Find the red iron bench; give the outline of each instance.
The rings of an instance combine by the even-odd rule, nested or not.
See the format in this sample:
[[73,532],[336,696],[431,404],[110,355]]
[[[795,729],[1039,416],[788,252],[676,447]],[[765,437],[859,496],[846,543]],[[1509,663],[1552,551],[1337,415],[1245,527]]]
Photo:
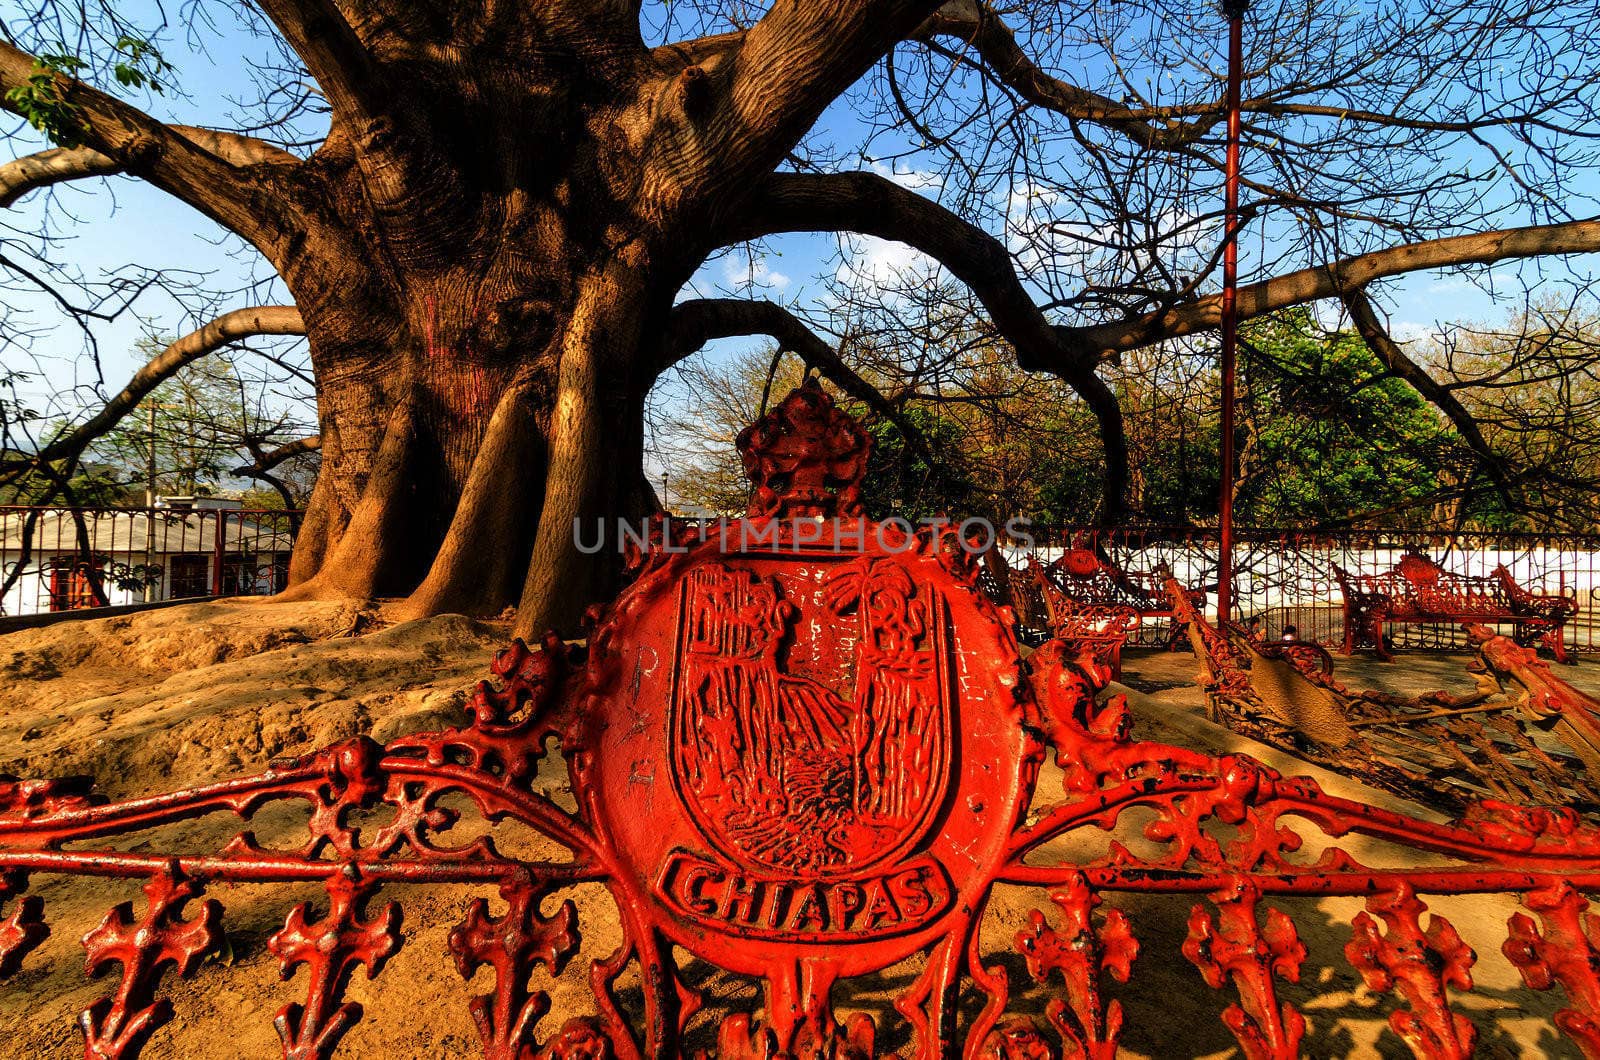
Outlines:
[[1600,703],[1555,678],[1533,652],[1483,626],[1469,627],[1479,655],[1471,668],[1479,688],[1458,696],[1439,691],[1412,696],[1373,689],[1351,689],[1334,677],[1327,652],[1305,643],[1271,644],[1254,641],[1236,625],[1215,628],[1199,612],[1182,605],[1181,588],[1173,584],[1200,667],[1197,680],[1208,699],[1212,719],[1242,733],[1437,809],[1457,813],[1480,797],[1561,805],[1594,819],[1600,816]]
[[1047,627],[1052,638],[1065,644],[1071,655],[1085,664],[1104,668],[1110,680],[1120,679],[1122,650],[1129,635],[1138,628],[1141,614],[1133,605],[1085,601],[1068,596],[1060,590],[1044,569],[1030,559],[1030,575],[1045,612]]
[[[1172,1056],[1192,1041],[1201,983],[1228,996],[1212,1009],[1252,1059],[1317,1055],[1329,1008],[1297,1008],[1324,978],[1301,973],[1308,955],[1295,921],[1325,932],[1329,897],[1361,898],[1343,956],[1373,992],[1394,995],[1390,1024],[1423,1056],[1467,1057],[1494,1009],[1457,1002],[1472,987],[1473,947],[1500,946],[1532,990],[1565,992],[1553,1025],[1593,1053],[1600,1014],[1600,937],[1585,895],[1600,890],[1600,833],[1570,811],[1474,800],[1449,824],[1337,796],[1250,759],[1134,740],[1124,698],[1100,699],[1098,675],[1053,640],[1022,661],[1009,618],[977,590],[977,564],[931,529],[914,536],[863,513],[858,493],[869,437],[812,385],[791,395],[740,439],[756,490],[748,516],[721,526],[659,523],[619,597],[597,608],[584,643],[513,644],[469,701],[467,724],[378,743],[364,736],[273,763],[262,773],[109,803],[80,781],[0,779],[0,978],[37,992],[39,969],[67,953],[36,950],[85,908],[36,877],[143,880],[144,899],[119,903],[81,939],[89,970],[112,980],[78,1018],[86,1057],[129,1060],[169,1021],[184,1039],[163,1053],[188,1056],[198,1038],[230,1044],[245,1015],[229,1002],[207,1007],[163,979],[193,976],[217,991],[232,971],[213,955],[277,958],[288,996],[274,1023],[290,1060],[326,1060],[369,1014],[404,1022],[402,1056],[461,1055],[466,1046],[438,1031],[444,1005],[470,1011],[484,1056],[502,1060],[681,1060],[713,1047],[717,1060],[902,1056],[931,1060],[1115,1056],[1128,1016],[1107,985],[1150,970],[1146,990],[1161,992],[1157,1021],[1136,1027],[1140,1051]],[[389,958],[424,944],[417,908],[464,910],[433,959],[467,980],[426,999],[383,994]],[[1514,894],[1524,907],[1502,927],[1471,923],[1466,940],[1423,900],[1433,894]],[[1199,972],[1174,995],[1176,955],[1152,944],[1154,907],[1175,903],[1189,912],[1181,955]],[[289,907],[269,937],[243,930],[215,895],[260,906],[274,899]],[[458,887],[467,903],[415,895],[418,888]],[[1378,859],[1343,844],[1350,835],[1382,841]],[[206,818],[187,840],[166,826]],[[6,1056],[27,1051],[11,1027]],[[353,1042],[344,1055],[380,1055]]]
[[[1169,623],[1166,645],[1169,650],[1176,650],[1184,635],[1183,627],[1156,576],[1126,572],[1090,548],[1072,548],[1043,569],[1044,580],[1063,596],[1079,604],[1113,613],[1131,609],[1139,622],[1148,619],[1166,619]],[[1204,609],[1205,591],[1189,589],[1187,593],[1196,608]]]
[[1520,586],[1502,564],[1486,577],[1465,575],[1446,570],[1425,555],[1407,551],[1390,571],[1375,575],[1354,575],[1335,564],[1333,569],[1343,597],[1344,623],[1344,654],[1349,655],[1359,646],[1370,646],[1383,661],[1393,656],[1385,642],[1384,625],[1392,623],[1471,623],[1508,624],[1514,627],[1513,639],[1522,647],[1542,642],[1561,663],[1571,662],[1563,641],[1563,627],[1577,611],[1577,602],[1568,596],[1532,592]]

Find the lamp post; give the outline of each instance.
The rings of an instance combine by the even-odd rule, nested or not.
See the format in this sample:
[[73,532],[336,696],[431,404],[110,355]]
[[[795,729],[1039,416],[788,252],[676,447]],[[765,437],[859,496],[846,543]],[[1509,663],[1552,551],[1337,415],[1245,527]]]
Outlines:
[[1242,27],[1249,0],[1223,0],[1222,9],[1228,20],[1227,130],[1225,176],[1225,241],[1224,245],[1221,338],[1221,481],[1219,507],[1218,625],[1230,620],[1233,603],[1233,562],[1234,540],[1233,511],[1236,469],[1235,436],[1235,402],[1237,327],[1237,242],[1239,219],[1239,188],[1241,121]]

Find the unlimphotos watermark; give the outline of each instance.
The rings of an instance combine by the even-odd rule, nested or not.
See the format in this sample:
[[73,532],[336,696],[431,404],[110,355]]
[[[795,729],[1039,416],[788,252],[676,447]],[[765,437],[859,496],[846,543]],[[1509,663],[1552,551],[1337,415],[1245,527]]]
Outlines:
[[[982,516],[957,520],[941,516],[911,520],[896,516],[881,521],[799,516],[752,520],[711,513],[696,513],[687,517],[673,516],[674,524],[699,527],[694,544],[716,541],[723,552],[780,551],[796,547],[854,553],[870,548],[892,553],[910,551],[919,547],[919,537],[926,533],[944,534],[961,549],[972,554],[982,554],[999,544],[1026,550],[1033,548],[1032,521],[1017,515],[1000,525]],[[573,519],[573,539],[578,552],[589,556],[611,548],[621,552],[654,548],[669,553],[687,552],[690,543],[659,533],[659,525],[648,519]]]

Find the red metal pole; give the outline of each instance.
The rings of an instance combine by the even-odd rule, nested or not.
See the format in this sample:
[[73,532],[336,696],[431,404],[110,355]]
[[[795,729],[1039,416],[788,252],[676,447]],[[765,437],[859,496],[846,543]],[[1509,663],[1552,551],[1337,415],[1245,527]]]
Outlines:
[[1229,43],[1227,89],[1227,136],[1225,182],[1225,232],[1221,340],[1221,485],[1219,512],[1218,624],[1232,619],[1234,530],[1233,515],[1236,470],[1234,405],[1235,401],[1237,324],[1237,241],[1239,217],[1239,167],[1241,124],[1242,36],[1243,17],[1248,5],[1244,0],[1225,0],[1223,9],[1229,20]]
[[215,512],[216,521],[214,537],[214,559],[212,575],[212,597],[223,597],[223,570],[225,559],[225,541],[226,511],[218,508]]

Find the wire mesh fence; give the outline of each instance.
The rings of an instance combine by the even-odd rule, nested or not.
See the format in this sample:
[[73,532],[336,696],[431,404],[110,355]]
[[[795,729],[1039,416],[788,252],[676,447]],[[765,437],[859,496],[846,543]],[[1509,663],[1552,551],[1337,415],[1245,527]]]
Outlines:
[[272,594],[286,587],[289,561],[300,512],[203,506],[128,508],[0,506],[0,615],[15,616],[179,599]]

